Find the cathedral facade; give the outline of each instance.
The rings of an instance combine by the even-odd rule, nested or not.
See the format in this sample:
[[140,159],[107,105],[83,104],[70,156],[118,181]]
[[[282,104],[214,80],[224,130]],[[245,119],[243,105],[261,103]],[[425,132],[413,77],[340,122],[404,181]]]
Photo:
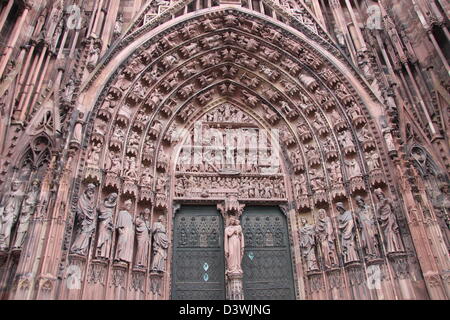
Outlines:
[[162,300],[175,299],[260,300],[269,299],[326,300],[445,300],[450,298],[449,142],[450,72],[449,1],[440,0],[72,0],[0,0],[1,55],[0,60],[0,300]]

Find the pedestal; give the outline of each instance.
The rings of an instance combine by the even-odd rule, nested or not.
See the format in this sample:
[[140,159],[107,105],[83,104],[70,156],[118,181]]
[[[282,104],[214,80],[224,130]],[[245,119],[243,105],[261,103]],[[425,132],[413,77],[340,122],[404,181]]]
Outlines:
[[240,273],[227,273],[227,281],[228,279],[227,288],[227,300],[244,300],[243,283],[243,274],[242,272]]
[[151,286],[151,291],[153,295],[153,297],[156,301],[158,298],[158,296],[162,296],[161,288],[162,286],[164,273],[152,271],[150,274]]

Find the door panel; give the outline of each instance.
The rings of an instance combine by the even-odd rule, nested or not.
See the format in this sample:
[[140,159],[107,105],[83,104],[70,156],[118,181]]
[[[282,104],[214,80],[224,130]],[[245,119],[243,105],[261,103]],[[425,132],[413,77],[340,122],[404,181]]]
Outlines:
[[246,207],[243,215],[241,221],[245,239],[245,251],[243,260],[244,282],[244,296],[246,300],[276,300],[281,299],[286,300],[295,299],[295,295],[292,264],[286,218],[277,207]]
[[223,230],[224,230],[222,218],[217,211],[216,207],[188,206],[184,206],[178,212],[175,217],[174,240],[173,274],[172,297],[176,300],[225,300],[225,273],[223,239]]

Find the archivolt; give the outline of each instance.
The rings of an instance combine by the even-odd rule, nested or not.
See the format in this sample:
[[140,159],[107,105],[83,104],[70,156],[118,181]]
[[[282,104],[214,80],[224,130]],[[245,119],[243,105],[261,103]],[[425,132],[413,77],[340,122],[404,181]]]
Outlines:
[[[290,158],[293,172],[299,174],[304,172],[309,178],[309,191],[312,187],[309,175],[312,168],[321,171],[334,200],[347,194],[385,185],[385,174],[382,167],[376,170],[365,165],[366,154],[373,151],[387,160],[375,123],[371,120],[380,114],[368,114],[379,109],[379,105],[370,98],[370,94],[343,64],[302,35],[281,27],[278,23],[252,16],[237,9],[218,9],[209,14],[185,16],[160,27],[151,34],[143,36],[120,54],[116,60],[104,67],[104,75],[116,68],[105,85],[99,77],[84,94],[82,105],[91,106],[96,101],[90,121],[90,129],[86,134],[91,154],[103,153],[98,162],[89,164],[85,178],[102,181],[101,169],[108,171],[106,158],[110,152],[117,152],[120,159],[133,158],[143,166],[151,166],[155,176],[160,171],[157,159],[166,158],[158,153],[165,142],[168,146],[173,142],[165,135],[176,124],[180,125],[209,102],[226,97],[234,99],[251,110],[265,114],[266,121],[286,132],[283,141],[291,155],[302,154],[295,159]],[[327,172],[327,164],[338,163],[339,168],[347,160],[358,160],[362,175],[353,177],[343,170],[344,179],[351,183],[347,186],[333,182]],[[329,201],[328,197],[312,189],[316,205]],[[150,155],[145,152],[150,140],[155,140],[155,152]],[[309,208],[310,204],[306,197],[299,201],[298,209]],[[120,179],[110,179],[106,182],[117,189]],[[117,68],[116,61],[128,56]],[[127,190],[137,196],[138,190]],[[103,88],[100,97],[97,90]]]

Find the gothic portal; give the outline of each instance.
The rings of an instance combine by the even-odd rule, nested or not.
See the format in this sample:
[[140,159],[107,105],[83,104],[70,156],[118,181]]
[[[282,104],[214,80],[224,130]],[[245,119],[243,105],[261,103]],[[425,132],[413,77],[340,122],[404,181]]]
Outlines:
[[449,145],[448,20],[450,9],[445,1],[274,0],[86,1],[8,1],[1,2],[0,21],[2,42],[7,43],[0,59],[1,146],[0,263],[0,299],[138,300],[193,299],[263,300],[268,299],[449,299]]

